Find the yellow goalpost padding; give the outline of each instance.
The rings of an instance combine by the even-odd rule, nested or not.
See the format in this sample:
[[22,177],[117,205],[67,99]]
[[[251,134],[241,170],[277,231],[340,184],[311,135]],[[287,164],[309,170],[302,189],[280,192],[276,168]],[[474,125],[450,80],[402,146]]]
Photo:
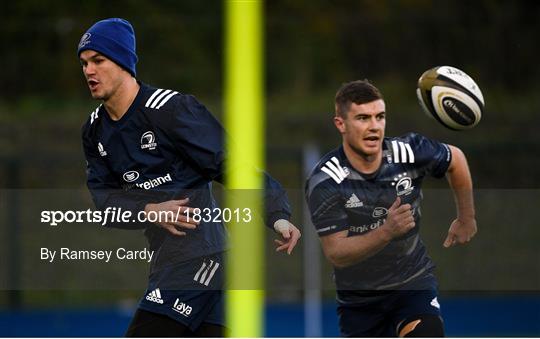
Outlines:
[[224,115],[225,127],[228,133],[227,142],[226,187],[233,192],[226,195],[226,205],[231,208],[249,208],[253,211],[251,221],[247,223],[232,221],[229,225],[231,247],[227,257],[227,292],[226,315],[231,337],[259,337],[263,335],[264,290],[264,244],[263,237],[265,230],[259,215],[262,207],[263,176],[253,168],[264,169],[264,111],[263,58],[263,1],[240,1],[226,0],[224,4],[225,8],[225,77],[224,90],[225,94]]

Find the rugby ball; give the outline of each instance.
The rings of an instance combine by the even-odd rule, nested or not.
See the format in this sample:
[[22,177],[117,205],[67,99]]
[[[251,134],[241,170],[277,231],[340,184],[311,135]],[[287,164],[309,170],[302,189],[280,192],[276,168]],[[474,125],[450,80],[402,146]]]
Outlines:
[[469,129],[477,125],[481,118],[485,107],[483,95],[480,89],[473,79],[464,72],[456,68],[448,66],[439,66],[428,70],[422,74],[418,81],[417,95],[420,105],[427,115],[434,118],[447,128],[454,130],[462,130]]

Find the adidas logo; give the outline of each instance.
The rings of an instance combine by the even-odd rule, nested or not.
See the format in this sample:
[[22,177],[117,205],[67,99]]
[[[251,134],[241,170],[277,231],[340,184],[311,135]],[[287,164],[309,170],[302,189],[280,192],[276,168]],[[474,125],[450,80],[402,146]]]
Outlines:
[[161,289],[157,288],[151,292],[146,296],[146,300],[160,304],[163,304],[164,302],[161,296],[160,290]]
[[353,193],[349,199],[347,201],[345,205],[346,208],[354,208],[361,207],[363,206],[363,202],[361,202],[357,196]]
[[101,142],[98,142],[98,150],[101,156],[104,157],[102,156],[107,156],[107,152],[105,151],[104,147]]

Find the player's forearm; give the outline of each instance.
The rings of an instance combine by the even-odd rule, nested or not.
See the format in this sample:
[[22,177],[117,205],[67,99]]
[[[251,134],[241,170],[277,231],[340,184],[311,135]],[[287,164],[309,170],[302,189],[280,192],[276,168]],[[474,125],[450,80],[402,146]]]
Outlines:
[[475,218],[475,212],[473,194],[473,187],[472,180],[466,158],[461,150],[451,145],[452,157],[452,162],[447,172],[447,179],[453,192],[456,205],[457,213],[458,218]]
[[391,237],[386,233],[384,229],[378,228],[366,234],[352,237],[347,237],[340,239],[338,244],[331,246],[331,250],[325,250],[325,254],[334,267],[338,268],[342,268],[356,264],[363,261],[379,252],[381,250],[391,241]]
[[290,204],[286,192],[278,181],[273,178],[266,172],[262,171],[264,178],[264,203],[266,215],[265,222],[269,228],[273,229],[276,221],[281,219],[290,220],[291,212]]

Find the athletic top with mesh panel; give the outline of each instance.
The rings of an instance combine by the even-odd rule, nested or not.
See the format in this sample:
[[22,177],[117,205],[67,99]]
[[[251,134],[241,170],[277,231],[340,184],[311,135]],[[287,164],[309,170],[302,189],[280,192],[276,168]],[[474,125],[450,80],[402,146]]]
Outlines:
[[[209,111],[192,96],[169,90],[159,89],[140,83],[140,90],[126,113],[117,121],[112,120],[102,104],[92,113],[82,129],[83,146],[87,162],[87,184],[97,208],[104,211],[107,207],[120,208],[124,211],[131,211],[133,216],[144,209],[146,204],[190,197],[189,206],[203,209],[217,207],[211,191],[212,180],[223,182],[224,143],[224,132],[222,127]],[[174,261],[180,262],[226,250],[226,232],[222,223],[213,218],[208,222],[202,221],[195,230],[182,229],[188,235],[176,237],[153,223],[123,223],[109,222],[107,226],[122,228],[144,228],[150,247],[155,253],[152,259],[151,273]],[[290,219],[290,208],[286,194],[279,183],[265,173],[265,203],[266,211],[265,222],[270,228],[277,219]]]
[[349,237],[360,236],[381,226],[384,222],[389,208],[399,195],[403,204],[408,203],[412,205],[416,226],[406,234],[392,241],[378,253],[352,266],[333,270],[338,293],[338,300],[345,303],[358,301],[356,297],[375,295],[381,291],[397,290],[431,275],[434,265],[428,256],[425,247],[418,234],[421,214],[420,207],[422,196],[421,185],[425,176],[442,177],[448,169],[451,159],[451,152],[447,145],[427,138],[418,134],[410,133],[401,137],[393,138],[384,138],[382,164],[374,174],[366,175],[355,170],[348,161],[342,147],[325,155],[312,171],[307,180],[305,191],[312,221],[320,237],[346,230]]

